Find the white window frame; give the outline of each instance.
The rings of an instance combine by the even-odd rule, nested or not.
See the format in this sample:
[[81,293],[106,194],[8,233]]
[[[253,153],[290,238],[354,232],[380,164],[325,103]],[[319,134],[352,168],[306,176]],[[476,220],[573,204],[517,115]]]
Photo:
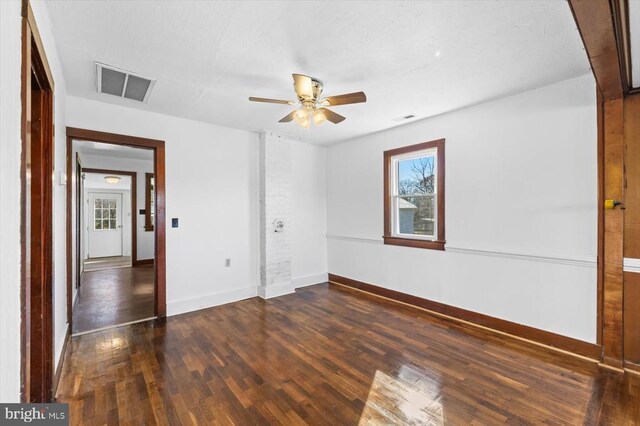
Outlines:
[[[437,241],[438,237],[438,169],[438,149],[435,147],[417,151],[415,151],[404,154],[399,154],[391,157],[391,177],[390,181],[391,211],[391,233],[393,237],[408,239],[424,240],[429,241]],[[399,218],[398,199],[403,197],[433,197],[434,203],[434,224],[432,236],[400,233],[399,229],[400,227]],[[422,158],[423,157],[432,157],[434,162],[434,191],[433,195],[420,194],[404,195],[399,195],[399,162],[407,160]]]
[[[105,231],[114,231],[118,230],[118,217],[117,213],[118,205],[117,199],[107,198],[94,198],[93,209],[93,230],[98,232]],[[110,225],[111,217],[105,219],[109,221],[109,228],[96,228],[96,221],[97,219],[95,214],[97,209],[95,205],[95,200],[101,200],[101,205],[100,209],[101,211],[101,216],[100,220],[103,227],[105,218],[103,216],[105,211],[110,213],[111,207],[106,208],[102,207],[102,202],[105,200],[115,200],[116,204],[115,211],[116,209],[116,217],[115,219],[116,223],[115,228],[111,228]]]

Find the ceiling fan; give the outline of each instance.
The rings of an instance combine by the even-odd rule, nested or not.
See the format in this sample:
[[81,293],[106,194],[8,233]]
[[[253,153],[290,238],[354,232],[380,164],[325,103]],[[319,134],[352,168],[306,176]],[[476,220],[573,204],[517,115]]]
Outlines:
[[291,105],[299,105],[299,107],[283,118],[278,122],[289,122],[294,120],[302,127],[309,128],[312,120],[315,125],[319,125],[328,120],[335,124],[342,122],[346,118],[328,109],[326,107],[366,102],[366,96],[363,91],[340,95],[320,98],[323,88],[322,82],[314,78],[300,74],[292,74],[294,82],[294,90],[297,96],[298,102],[283,100],[254,97],[249,97],[249,101]]

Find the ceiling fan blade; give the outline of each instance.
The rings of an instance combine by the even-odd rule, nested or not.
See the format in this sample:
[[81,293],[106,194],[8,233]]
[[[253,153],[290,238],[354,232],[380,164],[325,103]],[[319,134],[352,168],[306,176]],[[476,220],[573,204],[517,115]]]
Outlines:
[[266,98],[254,97],[249,97],[249,100],[255,102],[271,103],[278,104],[294,105],[295,103],[291,101]]
[[352,93],[328,97],[322,100],[321,104],[325,106],[335,106],[349,104],[362,103],[368,101],[364,92],[361,91]]
[[279,122],[286,123],[284,122],[289,122],[293,120],[295,115],[298,110],[295,110],[291,112],[291,113],[279,120]]
[[331,121],[332,123],[337,124],[345,120],[346,118],[326,108],[320,108],[319,110],[323,112],[327,120]]
[[308,76],[300,74],[292,74],[294,81],[294,89],[299,98],[313,99],[313,90],[312,79]]

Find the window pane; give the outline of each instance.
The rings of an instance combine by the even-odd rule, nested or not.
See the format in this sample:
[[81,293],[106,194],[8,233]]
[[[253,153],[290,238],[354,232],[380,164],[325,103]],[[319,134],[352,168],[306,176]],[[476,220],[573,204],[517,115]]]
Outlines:
[[107,219],[103,219],[103,229],[109,229],[109,220]]
[[102,210],[100,209],[95,209],[95,219],[101,219],[102,217]]
[[397,214],[400,234],[407,234],[429,236],[434,236],[435,216],[435,196],[421,196],[419,197],[399,197],[397,200]]
[[431,155],[398,161],[398,195],[417,194],[430,194],[434,193],[435,185],[435,176],[436,170],[435,157]]
[[115,219],[116,217],[116,209],[114,208],[115,209],[110,209],[110,218]]
[[102,221],[100,220],[95,220],[95,224],[94,227],[97,231],[98,230],[102,229]]
[[116,219],[111,219],[110,222],[110,229],[114,229],[114,231],[117,227],[116,223]]
[[102,200],[100,199],[95,199],[94,202],[94,207],[97,208],[101,208],[102,206]]
[[108,205],[109,208],[115,208],[116,206],[116,200],[112,199],[108,200],[109,204]]

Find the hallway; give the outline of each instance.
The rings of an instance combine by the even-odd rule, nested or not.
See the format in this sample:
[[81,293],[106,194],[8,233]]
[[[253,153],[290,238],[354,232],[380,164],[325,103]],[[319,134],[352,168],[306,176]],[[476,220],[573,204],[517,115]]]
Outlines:
[[134,267],[109,269],[89,272],[85,272],[82,277],[82,284],[73,319],[73,330],[72,334],[76,334],[148,318],[154,317],[154,267],[151,265]]

